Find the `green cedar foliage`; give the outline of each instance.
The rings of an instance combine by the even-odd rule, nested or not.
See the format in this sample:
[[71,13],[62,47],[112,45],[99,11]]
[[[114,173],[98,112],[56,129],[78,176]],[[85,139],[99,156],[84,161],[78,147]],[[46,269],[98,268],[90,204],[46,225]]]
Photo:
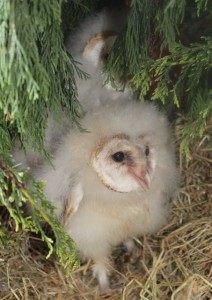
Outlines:
[[[55,218],[53,213],[54,209],[50,202],[46,200],[43,193],[44,185],[43,183],[37,182],[25,171],[21,171],[16,169],[10,169],[5,163],[0,160],[0,204],[6,207],[15,224],[15,230],[18,231],[21,223],[22,230],[30,230],[31,232],[40,233],[42,240],[46,242],[49,248],[49,252],[47,256],[48,257],[53,253],[53,240],[47,236],[43,228],[43,221],[50,225],[56,239],[55,248],[60,260],[64,267],[68,269],[78,266],[78,254],[73,242],[70,238],[68,234],[64,232],[62,226]],[[31,207],[32,213],[32,217],[24,216],[23,204],[27,202]],[[24,184],[29,182],[34,187],[30,190],[27,190]],[[0,235],[0,239],[4,238],[4,236],[1,237],[1,231]]]
[[131,8],[127,24],[121,36],[116,42],[108,61],[106,70],[109,72],[108,80],[115,81],[115,77],[123,78],[128,82],[131,89],[138,92],[141,101],[149,99],[163,105],[162,109],[168,111],[181,112],[185,113],[188,119],[187,125],[183,130],[183,134],[184,138],[181,144],[181,150],[189,157],[189,141],[196,135],[203,135],[205,128],[207,119],[211,118],[212,104],[212,98],[211,81],[212,73],[211,69],[212,65],[212,17],[211,19],[212,6],[211,2],[206,0],[168,0],[164,1],[148,0],[135,0],[131,2]]
[[[80,107],[77,100],[77,92],[74,77],[74,70],[81,76],[85,76],[74,62],[72,58],[65,49],[61,24],[61,13],[62,1],[28,0],[19,1],[15,0],[1,0],[0,5],[0,205],[7,208],[16,225],[16,231],[20,226],[25,230],[40,232],[42,239],[49,245],[49,256],[53,250],[52,241],[45,233],[41,225],[41,220],[45,220],[51,227],[56,238],[56,250],[63,265],[69,269],[78,263],[75,246],[69,236],[63,230],[61,226],[55,219],[53,212],[53,208],[45,198],[43,192],[43,185],[29,176],[26,170],[21,171],[14,167],[14,163],[10,156],[11,148],[14,139],[19,136],[26,149],[33,148],[45,153],[44,144],[45,131],[49,112],[53,114],[55,119],[59,120],[64,112],[72,121],[76,121],[80,114]],[[32,206],[32,217],[24,217],[23,206],[27,200]],[[85,9],[82,1],[73,1],[75,11],[81,11]],[[30,181],[31,190],[26,190],[25,185]]]
[[35,147],[40,150],[43,149],[43,140],[49,110],[54,113],[59,118],[63,109],[73,121],[79,116],[79,106],[77,102],[77,93],[74,78],[74,71],[77,67],[72,58],[67,53],[65,49],[61,27],[61,1],[52,1],[49,4],[46,0],[26,1],[12,1],[2,0],[0,6],[1,11],[0,16],[0,25],[0,85],[1,89],[0,94],[0,109],[5,115],[10,114],[10,124],[15,123],[22,141],[27,141],[26,144],[30,147]]
[[[74,28],[81,18],[107,3],[111,5],[112,1],[70,0],[65,1],[59,0],[0,0],[0,205],[6,207],[14,221],[17,231],[20,226],[25,230],[40,232],[42,239],[48,244],[51,255],[53,248],[52,240],[45,234],[40,220],[45,220],[51,227],[56,238],[56,250],[64,266],[73,268],[77,263],[77,254],[73,243],[53,216],[53,208],[45,198],[43,192],[44,185],[30,177],[27,170],[17,170],[10,155],[13,142],[18,136],[26,150],[33,148],[46,154],[44,147],[44,138],[49,112],[59,123],[64,113],[72,122],[79,122],[81,111],[77,98],[77,92],[74,76],[75,70],[79,76],[86,77],[79,66],[67,52],[64,45],[64,37]],[[122,1],[118,3],[130,3],[128,20],[122,33],[116,42],[109,56],[106,69],[109,75],[108,80],[115,84],[115,78],[121,78],[128,82],[131,89],[137,92],[141,101],[149,99],[162,105],[163,109],[169,111],[170,107],[173,113],[183,112],[188,120],[187,126],[183,128],[183,141],[180,149],[185,152],[189,159],[189,142],[192,137],[203,134],[207,119],[211,116],[212,94],[210,85],[211,79],[212,51],[211,28],[211,2],[207,0],[136,0]],[[23,206],[25,202],[30,202],[33,212],[32,217],[25,217],[23,213]],[[26,182],[30,182],[31,189],[26,189]],[[0,239],[5,235],[0,231]]]

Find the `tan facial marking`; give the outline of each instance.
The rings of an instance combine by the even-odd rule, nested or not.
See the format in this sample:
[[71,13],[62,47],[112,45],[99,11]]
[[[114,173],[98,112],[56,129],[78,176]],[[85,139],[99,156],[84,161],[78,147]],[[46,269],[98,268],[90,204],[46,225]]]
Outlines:
[[102,150],[104,148],[105,144],[106,144],[111,140],[115,138],[129,140],[129,136],[125,134],[119,133],[121,134],[116,134],[112,136],[108,137],[107,136],[102,138],[95,148],[94,147],[94,151],[93,151],[91,156],[91,160],[95,159]]
[[[104,31],[106,32],[102,32],[98,33],[94,36],[90,38],[84,49],[84,51],[83,53],[89,52],[94,48],[96,44],[102,41],[105,42],[106,46],[108,43],[110,38],[114,37],[114,39],[117,35],[118,34],[114,31]],[[109,47],[111,45],[108,45],[108,50],[110,50],[111,47]]]

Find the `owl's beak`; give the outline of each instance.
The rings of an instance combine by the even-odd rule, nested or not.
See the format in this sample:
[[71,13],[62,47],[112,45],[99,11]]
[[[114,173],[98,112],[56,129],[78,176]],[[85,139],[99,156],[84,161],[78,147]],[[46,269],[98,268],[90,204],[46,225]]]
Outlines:
[[150,174],[149,174],[147,169],[143,168],[142,169],[138,168],[141,170],[133,169],[132,170],[131,168],[130,173],[134,178],[142,187],[145,190],[149,189],[151,184],[151,178]]

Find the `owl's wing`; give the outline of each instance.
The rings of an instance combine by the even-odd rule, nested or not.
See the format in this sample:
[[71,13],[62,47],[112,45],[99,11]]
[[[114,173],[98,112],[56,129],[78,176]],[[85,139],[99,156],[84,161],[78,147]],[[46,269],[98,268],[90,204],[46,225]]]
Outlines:
[[81,183],[78,183],[77,185],[73,187],[71,193],[69,197],[65,200],[63,210],[59,217],[60,222],[64,225],[67,219],[68,218],[72,216],[76,213],[83,198],[83,191]]

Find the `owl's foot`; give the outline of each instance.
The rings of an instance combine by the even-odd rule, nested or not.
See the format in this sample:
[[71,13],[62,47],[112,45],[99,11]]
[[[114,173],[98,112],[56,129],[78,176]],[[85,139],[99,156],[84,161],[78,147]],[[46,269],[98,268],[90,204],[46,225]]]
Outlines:
[[93,276],[97,278],[99,286],[100,292],[102,294],[106,294],[111,293],[111,291],[109,279],[109,266],[110,266],[108,258],[103,260],[102,259],[100,260],[95,260],[95,264],[93,266]]

